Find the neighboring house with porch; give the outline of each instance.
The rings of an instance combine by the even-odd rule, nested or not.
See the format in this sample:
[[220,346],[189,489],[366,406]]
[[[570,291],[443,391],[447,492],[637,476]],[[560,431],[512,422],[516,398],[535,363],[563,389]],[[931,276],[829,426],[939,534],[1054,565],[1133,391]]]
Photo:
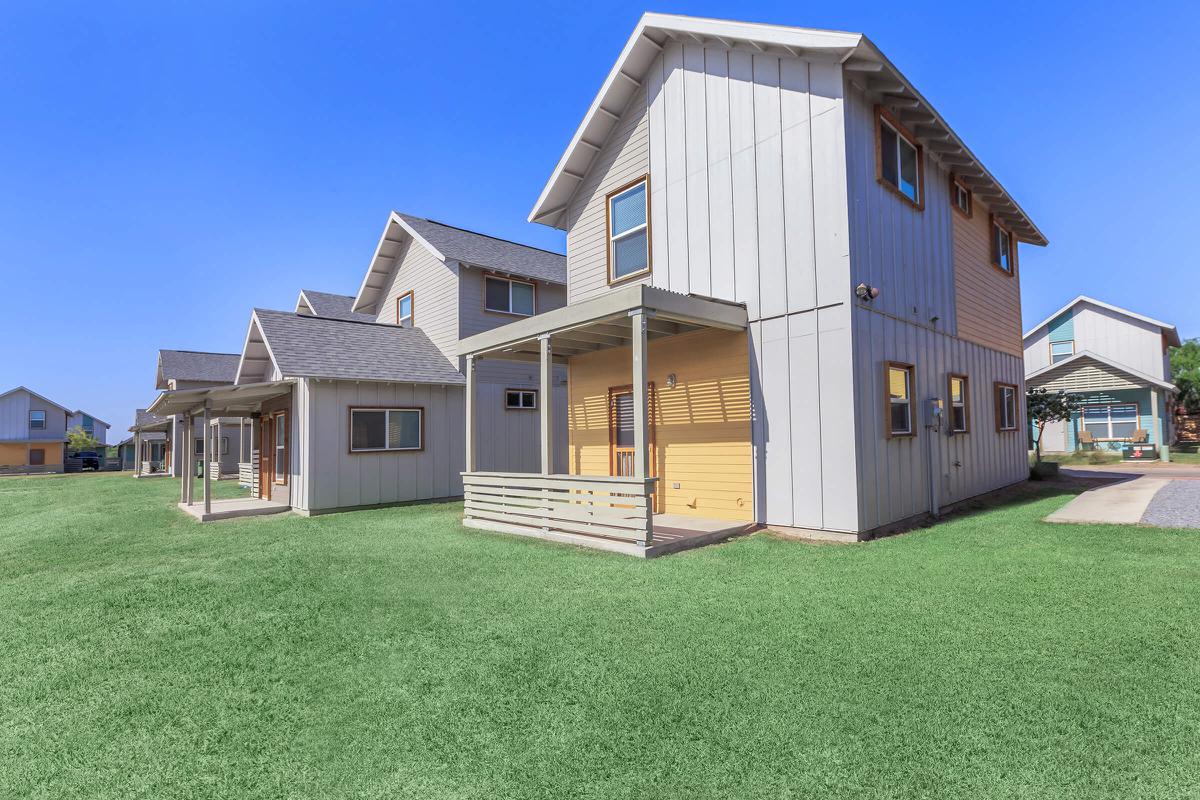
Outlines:
[[72,410],[23,386],[19,386],[0,394],[0,473],[63,472],[67,422]]
[[1070,452],[1080,449],[1124,450],[1131,445],[1143,445],[1132,450],[1168,455],[1173,438],[1173,416],[1176,388],[1171,382],[1169,348],[1182,344],[1175,326],[1087,296],[1079,296],[1032,327],[1023,337],[1027,386],[1066,391],[1078,398],[1083,408],[1068,422],[1048,423],[1042,436],[1043,452]]
[[[214,387],[233,384],[241,354],[165,349],[158,352],[155,388],[161,391]],[[210,419],[210,435],[217,438],[211,462],[221,477],[238,475],[238,463],[249,458],[242,437],[244,428],[242,420],[232,417]],[[167,456],[164,469],[167,475],[176,476],[181,474],[185,463],[190,462],[193,473],[198,473],[203,457],[200,446],[204,429],[197,420],[192,435],[193,445],[190,449],[184,446],[185,433],[181,416],[175,415],[165,420]]]
[[[199,418],[226,414],[254,418],[251,442],[254,500],[213,503],[205,485],[199,506],[187,480],[182,487],[183,506],[202,519],[291,509],[306,514],[461,496],[464,449],[463,378],[456,349],[460,336],[563,305],[567,267],[563,256],[415,217],[392,213],[374,252],[356,298],[302,290],[294,312],[254,309],[233,385],[163,392],[150,411]],[[538,410],[547,395],[565,412],[565,373],[544,393],[535,367],[525,364],[501,364],[491,373],[493,402],[485,435],[489,457],[499,470],[535,471],[538,464]]]
[[[858,34],[646,13],[625,46],[531,212],[529,219],[567,232],[567,306],[462,339],[457,352],[466,359],[468,420],[465,525],[589,543],[640,554],[758,525],[814,531],[835,538],[864,538],[1027,478],[1018,243],[1046,244],[1044,235],[928,102],[867,38]],[[553,406],[541,410],[541,477],[484,468],[476,448],[484,427],[478,377],[494,363],[538,363],[544,387],[562,365],[569,370],[568,434],[557,438]],[[561,452],[568,454],[567,475],[557,468]]]

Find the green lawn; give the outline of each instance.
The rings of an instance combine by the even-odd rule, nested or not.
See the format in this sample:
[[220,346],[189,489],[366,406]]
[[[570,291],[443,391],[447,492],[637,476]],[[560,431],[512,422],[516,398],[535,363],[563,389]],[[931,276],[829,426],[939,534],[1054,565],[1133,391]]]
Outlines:
[[174,508],[178,483],[115,475],[0,479],[0,796],[48,798],[790,798],[1197,797],[1200,787],[1200,532],[1045,525],[1036,520],[1068,499],[1054,494],[862,546],[819,546],[758,536],[649,562],[461,529],[456,503],[306,518],[289,515],[198,525]]

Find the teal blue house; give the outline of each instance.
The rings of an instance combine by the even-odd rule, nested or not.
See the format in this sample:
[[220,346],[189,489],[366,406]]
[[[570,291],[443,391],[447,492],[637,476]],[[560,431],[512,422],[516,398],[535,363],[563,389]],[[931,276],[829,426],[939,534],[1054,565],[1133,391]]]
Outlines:
[[1085,296],[1079,296],[1035,326],[1024,337],[1027,387],[1066,391],[1079,399],[1083,409],[1069,422],[1048,425],[1043,435],[1042,445],[1045,452],[1071,452],[1079,449],[1124,450],[1131,445],[1153,445],[1152,455],[1167,456],[1174,434],[1172,421],[1177,390],[1170,381],[1169,348],[1181,344],[1176,326]]

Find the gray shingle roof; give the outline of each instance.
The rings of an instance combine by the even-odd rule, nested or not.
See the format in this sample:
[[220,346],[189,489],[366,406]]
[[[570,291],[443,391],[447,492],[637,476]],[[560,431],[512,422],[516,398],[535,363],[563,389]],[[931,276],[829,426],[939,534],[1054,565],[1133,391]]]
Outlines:
[[140,428],[145,426],[159,424],[165,422],[166,418],[149,412],[143,408],[135,409],[135,419],[134,424],[130,429]]
[[336,379],[465,385],[465,379],[421,329],[355,321],[337,320],[255,308],[260,330],[283,377],[312,377]]
[[559,254],[458,228],[434,221],[405,214],[397,214],[414,230],[447,258],[516,275],[562,284],[567,282],[566,257]]
[[335,319],[374,322],[376,318],[372,315],[359,313],[351,311],[355,298],[351,296],[321,292],[309,289],[302,289],[301,292],[308,302],[315,316]]
[[241,354],[216,353],[195,351],[159,350],[159,367],[160,377],[164,380],[172,380],[202,381],[234,383]]

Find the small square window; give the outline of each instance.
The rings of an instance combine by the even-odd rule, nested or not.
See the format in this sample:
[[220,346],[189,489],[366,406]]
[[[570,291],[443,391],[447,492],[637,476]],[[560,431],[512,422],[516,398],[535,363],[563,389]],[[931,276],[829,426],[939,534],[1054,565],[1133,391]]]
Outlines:
[[45,466],[45,450],[40,448],[34,448],[29,450],[29,466]]
[[29,412],[29,426],[31,430],[44,430],[46,427],[46,412],[43,410],[34,410]]
[[1074,340],[1066,340],[1068,341],[1050,342],[1051,358],[1051,363],[1058,363],[1069,358],[1074,355]]
[[973,194],[967,185],[957,176],[951,176],[950,183],[951,200],[955,209],[969,219],[973,214]]
[[537,390],[508,389],[505,393],[505,405],[506,409],[515,410],[533,410],[537,408]]

